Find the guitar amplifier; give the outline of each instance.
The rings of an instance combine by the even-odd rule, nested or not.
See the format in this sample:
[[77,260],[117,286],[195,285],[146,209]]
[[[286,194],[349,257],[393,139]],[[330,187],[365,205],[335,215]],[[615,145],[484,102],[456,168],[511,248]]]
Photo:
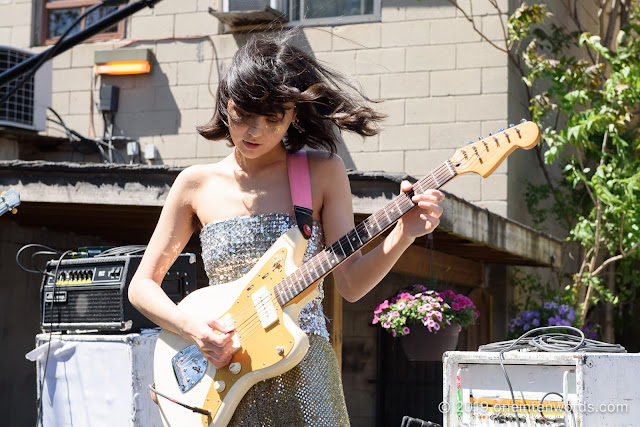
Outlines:
[[[71,259],[59,261],[55,260],[48,261],[44,270],[49,274],[44,275],[40,295],[40,326],[43,331],[68,331],[135,332],[145,328],[158,327],[130,304],[128,297],[128,286],[142,259],[142,255],[124,255]],[[179,255],[162,282],[162,288],[176,304],[196,288],[196,254],[184,253]],[[57,279],[54,284],[55,267],[58,267]]]

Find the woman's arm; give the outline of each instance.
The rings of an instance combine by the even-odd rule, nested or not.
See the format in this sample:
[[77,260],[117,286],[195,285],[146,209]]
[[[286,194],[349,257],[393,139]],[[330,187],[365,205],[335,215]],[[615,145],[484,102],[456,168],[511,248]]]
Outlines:
[[[359,251],[347,260],[333,272],[338,291],[350,302],[355,302],[365,295],[385,277],[404,252],[418,237],[431,232],[437,227],[442,210],[438,203],[444,199],[444,194],[436,190],[429,190],[423,194],[414,196],[412,201],[418,205],[399,220],[383,242],[364,255]],[[316,161],[316,169],[323,181],[322,187],[323,195],[322,218],[326,242],[333,243],[354,228],[353,212],[350,186],[343,162],[337,155],[331,158]],[[405,180],[401,185],[401,190],[405,192],[411,190],[411,184]]]
[[[128,295],[131,302],[139,311],[159,326],[178,334],[196,344],[204,355],[218,367],[225,366],[231,356],[232,344],[232,331],[224,328],[216,319],[198,319],[181,311],[162,289],[161,284],[167,272],[186,245],[194,231],[195,212],[193,207],[198,188],[198,174],[195,168],[188,168],[177,177],[168,195],[157,224],[140,264],[129,286]],[[215,334],[214,329],[223,332]]]

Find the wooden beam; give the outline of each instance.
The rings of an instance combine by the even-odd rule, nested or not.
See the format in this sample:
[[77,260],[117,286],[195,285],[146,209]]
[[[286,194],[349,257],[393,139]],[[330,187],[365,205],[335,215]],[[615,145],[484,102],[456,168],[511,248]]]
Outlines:
[[[407,249],[392,269],[392,272],[400,273],[408,275],[413,275],[420,278],[434,277],[445,282],[470,287],[475,287],[481,284],[483,279],[482,263],[437,251],[431,251],[417,245],[413,245]],[[367,245],[362,251],[365,253],[377,246],[384,238],[384,236],[378,236],[372,243]]]

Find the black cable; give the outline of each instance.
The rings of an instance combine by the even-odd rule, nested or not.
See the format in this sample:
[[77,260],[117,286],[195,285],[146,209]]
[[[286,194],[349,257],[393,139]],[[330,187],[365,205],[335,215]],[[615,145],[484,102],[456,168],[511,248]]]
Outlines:
[[[65,256],[75,252],[68,250],[63,253],[59,256],[53,276],[53,287],[50,310],[51,310],[51,329],[49,332],[47,343],[47,351],[42,376],[39,382],[39,389],[40,389],[38,401],[37,412],[36,427],[43,423],[41,419],[42,415],[42,397],[44,384],[51,348],[51,341],[53,330],[53,307],[56,297],[56,289],[59,270],[61,263]],[[42,321],[43,328],[44,326],[46,318],[45,314],[46,312],[46,298],[43,294]],[[44,293],[44,286],[43,291]]]
[[0,101],[0,106],[4,104],[14,93],[26,83],[26,81],[32,77],[40,67],[56,53],[65,38],[75,26],[85,18],[89,14],[98,8],[114,2],[114,0],[107,0],[96,4],[86,9],[84,13],[74,20],[56,42],[52,48],[48,50],[46,54],[34,65],[32,69],[27,72],[22,78]]
[[553,391],[545,394],[540,400],[539,405],[539,409],[541,416],[543,420],[548,421],[543,412],[543,403],[546,398],[547,397],[551,395],[555,395],[559,396],[564,402],[564,396],[557,392],[553,392]]
[[[34,247],[42,248],[52,252],[55,254],[62,254],[62,252],[41,244],[27,244],[18,250],[16,254],[16,262],[19,267],[23,270],[29,273],[40,274],[44,272],[40,270],[32,270],[25,267],[21,264],[19,258],[22,252],[27,249]],[[45,272],[44,274],[51,274]]]
[[131,255],[136,254],[142,252],[144,252],[147,246],[145,245],[127,245],[125,246],[120,246],[108,249],[95,256],[96,257],[105,257],[114,256]]
[[[512,350],[527,349],[536,351],[557,352],[569,352],[573,351],[590,352],[627,352],[622,346],[615,344],[609,344],[585,338],[583,330],[570,326],[548,326],[533,329],[522,335],[517,339],[480,346],[479,351],[499,352],[499,361],[510,391],[517,425],[520,426],[520,420],[517,412],[514,391],[504,364],[504,353]],[[558,333],[545,334],[527,339],[526,338],[534,333],[549,330],[570,330],[578,333],[580,338],[574,335]]]
[[31,254],[31,265],[35,267],[40,273],[44,275],[47,274],[46,271],[41,269],[36,265],[35,260],[36,257],[42,255],[57,255],[61,254],[59,252],[47,251],[37,251]]
[[195,407],[179,401],[164,394],[160,392],[155,389],[154,385],[149,385],[149,389],[154,393],[170,401],[171,402],[179,405],[194,412],[199,413],[208,417],[211,417],[211,413],[209,410],[197,407]]

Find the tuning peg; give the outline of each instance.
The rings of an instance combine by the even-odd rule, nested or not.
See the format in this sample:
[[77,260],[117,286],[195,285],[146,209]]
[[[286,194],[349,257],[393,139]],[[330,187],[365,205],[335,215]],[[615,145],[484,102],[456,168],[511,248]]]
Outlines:
[[520,120],[520,123],[525,123],[527,120],[523,118],[523,119]]
[[468,141],[466,145],[470,145],[473,144],[473,141]]
[[500,128],[499,131],[499,132],[503,132],[504,130],[504,128]]
[[514,124],[509,124],[509,127],[512,128],[514,127]]
[[17,214],[18,211],[17,208],[13,208],[15,209],[12,209],[11,213],[13,214]]

